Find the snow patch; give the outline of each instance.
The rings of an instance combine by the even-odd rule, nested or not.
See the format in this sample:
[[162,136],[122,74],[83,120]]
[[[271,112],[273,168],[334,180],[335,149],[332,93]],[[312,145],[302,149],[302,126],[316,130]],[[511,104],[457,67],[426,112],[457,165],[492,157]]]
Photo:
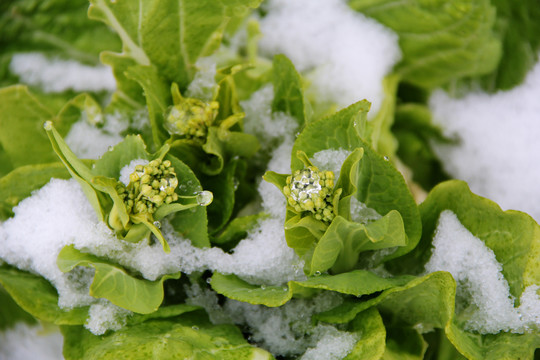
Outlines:
[[509,285],[502,272],[502,266],[497,260],[493,251],[485,245],[483,241],[477,238],[464,227],[453,212],[446,210],[441,213],[435,236],[433,240],[433,254],[425,268],[427,272],[444,271],[450,272],[458,284],[456,303],[458,313],[466,313],[470,316],[466,324],[469,330],[477,331],[483,334],[494,334],[500,331],[509,331],[515,333],[524,333],[532,327],[540,326],[540,298],[537,294],[538,286],[531,286],[525,289],[520,300],[521,306],[514,308],[514,299],[510,294]]
[[349,8],[344,0],[271,0],[268,5],[268,13],[259,21],[263,36],[260,42],[261,50],[270,55],[283,53],[292,60],[299,71],[307,73],[307,77],[322,97],[343,107],[363,99],[367,99],[372,102],[373,115],[377,113],[384,97],[383,82],[384,77],[401,58],[397,35],[382,25]]
[[44,92],[62,92],[68,90],[72,90],[77,92],[90,91],[106,91],[113,92],[116,88],[116,82],[111,68],[104,66],[91,66],[85,65],[73,60],[51,59],[40,53],[25,53],[15,54],[12,58],[10,65],[10,71],[18,76],[22,82],[31,85],[41,87]]
[[430,105],[434,119],[444,130],[445,136],[459,140],[458,145],[435,144],[435,149],[446,171],[454,177],[466,181],[473,192],[496,201],[503,209],[515,209],[527,212],[540,222],[540,204],[537,200],[540,196],[538,163],[540,159],[540,103],[537,98],[540,91],[540,61],[528,75],[524,83],[514,89],[494,94],[472,93],[461,99],[454,99],[442,91],[437,91],[431,96]]

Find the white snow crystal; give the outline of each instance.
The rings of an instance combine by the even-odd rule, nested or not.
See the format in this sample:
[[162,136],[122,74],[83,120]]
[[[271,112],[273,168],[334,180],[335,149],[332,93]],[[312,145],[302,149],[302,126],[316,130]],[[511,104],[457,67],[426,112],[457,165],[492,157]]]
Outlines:
[[489,333],[497,333],[502,330],[518,333],[523,333],[531,327],[540,325],[540,299],[536,292],[539,286],[530,286],[522,293],[521,304],[518,308],[514,308],[514,299],[510,294],[509,285],[502,272],[502,266],[497,260],[493,251],[464,227],[453,212],[446,210],[441,213],[433,243],[434,247],[432,257],[426,265],[426,271],[430,272],[439,271],[447,271],[451,273],[458,285],[457,308],[459,312],[464,311],[471,314],[467,322],[468,328],[484,334]]
[[41,87],[46,92],[60,92],[68,90],[73,90],[77,92],[88,91],[101,91],[103,90],[113,92],[116,88],[116,82],[111,69],[105,66],[92,66],[84,65],[73,60],[50,59],[40,53],[21,53],[13,55],[10,65],[10,71],[19,76],[22,82],[27,84]]
[[97,303],[91,305],[89,311],[89,317],[84,326],[91,332],[96,335],[102,335],[108,330],[113,330],[115,331],[120,329],[126,324],[128,316],[132,315],[132,312],[119,307],[104,299],[100,299]]
[[538,164],[540,160],[540,105],[538,100],[540,92],[540,62],[530,73],[523,84],[511,90],[490,95],[483,93],[472,93],[461,99],[453,99],[441,91],[435,92],[430,99],[430,107],[433,112],[434,119],[444,129],[445,135],[459,140],[459,145],[438,145],[434,148],[441,159],[446,171],[454,177],[466,181],[475,193],[492,199],[505,209],[515,209],[527,212],[540,222],[540,191],[538,186],[540,175]]
[[188,87],[186,95],[189,97],[198,98],[202,100],[208,101],[212,100],[216,86],[217,86],[215,79],[216,73],[216,61],[211,57],[197,59],[195,66],[198,70]]
[[309,71],[308,78],[322,97],[343,107],[363,99],[367,99],[372,102],[372,113],[376,114],[384,98],[383,79],[401,57],[397,35],[377,22],[349,8],[344,0],[274,0],[269,2],[268,13],[260,22],[263,37],[260,42],[261,50],[269,54],[284,54],[291,59],[299,71]]
[[313,155],[311,160],[313,164],[321,170],[329,170],[334,172],[335,180],[339,178],[341,167],[351,152],[343,149],[328,149],[317,152]]
[[302,354],[310,347],[321,346],[329,339],[324,336],[332,333],[327,325],[313,325],[311,318],[313,314],[325,311],[341,304],[342,298],[340,294],[332,292],[324,292],[311,299],[293,299],[284,305],[274,308],[258,305],[253,305],[232,300],[227,300],[224,309],[237,324],[247,325],[252,333],[250,339],[262,347],[276,355],[288,356]]

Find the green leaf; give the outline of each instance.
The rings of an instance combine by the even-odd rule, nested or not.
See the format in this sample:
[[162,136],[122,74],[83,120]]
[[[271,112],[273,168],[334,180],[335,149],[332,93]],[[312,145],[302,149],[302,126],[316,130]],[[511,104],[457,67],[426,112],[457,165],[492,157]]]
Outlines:
[[106,215],[105,210],[109,205],[109,200],[92,186],[92,181],[93,175],[90,169],[80,160],[76,156],[67,145],[58,132],[52,125],[52,123],[47,123],[45,127],[52,147],[69,172],[73,178],[77,180],[81,187],[83,192],[89,201],[101,221],[105,221]]
[[19,322],[24,322],[28,324],[35,324],[37,320],[25,311],[14,301],[6,290],[0,285],[0,332],[13,327]]
[[401,276],[390,278],[383,278],[365,270],[355,270],[353,271],[336,275],[322,275],[308,278],[306,281],[289,281],[287,286],[268,286],[254,285],[247,282],[232,274],[226,275],[215,272],[212,278],[211,285],[214,290],[220,294],[232,299],[253,304],[259,304],[271,307],[281,306],[287,302],[295,295],[313,294],[315,290],[335,291],[343,294],[352,295],[358,297],[372,294],[397,286],[401,286],[409,282],[412,276]]
[[54,118],[54,114],[37,100],[28,90],[25,86],[18,85],[0,89],[0,129],[0,146],[5,152],[13,167],[17,167],[25,165],[54,162],[58,159],[52,150],[46,134],[42,127],[45,122]]
[[141,280],[130,275],[123,269],[116,265],[90,254],[86,254],[77,250],[71,245],[63,248],[59,254],[57,260],[57,264],[61,271],[67,272],[78,266],[94,267],[95,271],[94,279],[90,287],[90,295],[99,298],[106,298],[114,304],[123,308],[137,313],[146,314],[156,311],[161,304],[164,296],[163,283],[166,279],[178,279],[180,274],[165,275],[156,281]]
[[355,319],[350,323],[349,327],[356,332],[361,334],[361,338],[355,345],[345,360],[361,359],[366,360],[380,360],[385,351],[386,341],[386,330],[379,312],[375,308],[371,308],[357,315]]
[[242,2],[218,2],[211,0],[150,1],[136,2],[121,0],[113,3],[103,0],[91,0],[91,5],[89,11],[90,18],[104,22],[114,30],[122,40],[124,59],[138,65],[153,67],[156,72],[168,85],[175,81],[183,91],[191,80],[195,72],[195,63],[199,57],[209,55],[219,46],[224,29],[232,14],[237,11],[257,6],[260,1]]
[[88,315],[88,307],[78,307],[71,310],[63,310],[58,305],[58,295],[56,289],[46,280],[42,277],[13,268],[2,266],[0,269],[0,283],[4,288],[21,308],[36,318],[43,321],[60,325],[81,325],[85,323]]
[[537,35],[540,31],[540,8],[535,0],[520,1],[496,0],[491,0],[492,4],[497,8],[497,17],[495,26],[495,30],[502,42],[502,56],[497,68],[491,73],[480,79],[480,82],[486,90],[493,92],[497,90],[506,90],[522,83],[527,74],[538,60],[538,51],[540,48],[540,41]]
[[142,87],[146,97],[146,101],[150,123],[152,130],[154,147],[159,148],[168,137],[167,133],[163,126],[164,115],[171,101],[171,97],[168,84],[159,75],[155,67],[147,66],[138,65],[128,67],[124,74],[130,79],[136,81]]
[[305,106],[305,101],[303,93],[303,87],[302,80],[291,61],[285,55],[275,55],[273,62],[273,76],[272,81],[274,88],[274,96],[272,104],[272,112],[282,112],[291,116],[296,120],[300,129],[306,121]]
[[352,299],[346,299],[342,304],[335,308],[315,315],[316,320],[333,323],[347,323],[353,320],[359,313],[376,306],[381,313],[391,317],[408,326],[420,326],[425,329],[434,328],[439,328],[443,329],[447,337],[460,353],[469,359],[479,360],[516,358],[533,359],[533,353],[540,344],[540,336],[535,332],[522,334],[504,333],[481,335],[469,332],[457,325],[454,316],[454,307],[456,292],[456,284],[450,273],[445,272],[435,272],[416,278],[409,276],[406,283],[389,288],[376,297],[365,301]]
[[395,121],[392,130],[399,143],[397,152],[398,157],[412,170],[414,181],[420,184],[423,188],[428,190],[437,184],[449,178],[444,172],[441,163],[432,148],[431,143],[435,141],[444,143],[449,141],[443,137],[441,129],[432,124],[432,118],[431,113],[428,107],[423,105],[412,103],[407,103],[397,107],[395,115]]
[[343,149],[351,151],[365,146],[365,142],[361,141],[367,136],[365,126],[367,119],[367,113],[370,107],[370,103],[364,100],[352,105],[326,118],[307,124],[303,131],[299,135],[294,144],[292,152],[291,167],[292,172],[303,168],[304,166],[301,160],[296,157],[297,152],[300,150],[306,153],[307,157],[312,157],[318,151],[329,149]]
[[[353,151],[363,147],[364,153],[359,163],[355,198],[370,208],[376,210],[380,215],[385,215],[394,210],[398,211],[402,218],[408,241],[406,245],[401,247],[395,252],[387,256],[383,261],[398,257],[412,250],[418,242],[421,235],[421,222],[417,206],[400,172],[388,161],[372,149],[365,140],[372,136],[366,122],[369,105],[368,101],[361,101],[350,106],[329,117],[307,124],[296,140],[291,153],[296,154],[299,150],[304,151],[308,157],[312,157],[316,152],[329,149]],[[303,168],[303,162],[293,156],[291,163],[292,171]]]
[[364,155],[360,163],[356,197],[360,202],[364,203],[367,207],[376,210],[380,215],[385,215],[394,210],[398,211],[402,219],[408,241],[406,245],[399,248],[393,253],[385,257],[385,261],[398,257],[409,252],[414,249],[419,240],[422,233],[422,228],[418,208],[414,200],[402,175],[391,163],[368,147],[364,147]]
[[[181,236],[190,240],[194,246],[203,247],[209,247],[210,243],[208,235],[208,223],[206,207],[202,206],[197,206],[186,211],[181,211],[174,214],[169,217],[169,221],[177,233]],[[176,175],[179,180],[179,185],[176,191],[179,196],[191,196],[203,190],[197,178],[191,169],[185,164],[172,155],[168,154],[164,158],[170,161],[175,170]]]
[[502,272],[510,287],[510,294],[518,299],[526,287],[532,285],[540,283],[540,227],[529,215],[516,211],[502,211],[498,205],[487,199],[473,194],[465,182],[453,180],[438,185],[431,191],[428,197],[420,206],[424,231],[421,241],[415,251],[411,253],[408,261],[418,269],[425,264],[431,255],[431,241],[436,229],[437,222],[440,214],[443,210],[450,210],[455,213],[462,225],[476,237],[483,241],[494,253],[498,262],[502,265]]
[[399,37],[399,44],[403,54],[402,61],[396,66],[395,71],[403,80],[422,87],[433,88],[463,77],[483,75],[492,72],[497,65],[501,55],[501,43],[493,30],[496,12],[489,0],[457,0],[450,3],[442,0],[429,1],[415,0],[404,2],[397,2],[389,0],[350,0],[349,5],[354,9],[361,12],[393,30]]
[[340,273],[352,270],[356,266],[361,252],[406,245],[406,237],[402,219],[397,211],[393,210],[380,219],[371,223],[365,225],[349,221],[340,216],[336,217],[332,222],[324,234],[316,245],[312,256],[308,275],[313,275],[317,273],[321,273],[331,268],[333,273]]
[[29,165],[19,167],[0,179],[0,217],[5,219],[12,215],[12,208],[25,198],[31,195],[32,191],[40,188],[50,181],[51,178],[57,178],[66,179],[70,178],[70,174],[61,162],[47,164]]
[[233,212],[235,201],[235,194],[237,183],[235,176],[237,161],[233,160],[226,165],[220,175],[212,176],[202,176],[201,179],[203,187],[212,192],[214,196],[214,200],[207,208],[207,213],[209,221],[209,230],[212,234],[220,230],[229,220]]
[[427,344],[420,333],[416,330],[409,327],[391,325],[386,327],[387,335],[385,352],[382,359],[387,360],[423,360],[427,348]]
[[94,336],[82,327],[62,327],[62,332],[65,338],[64,347],[64,355],[67,360],[114,359],[127,358],[135,360],[140,359],[201,359],[232,360],[255,359],[259,360],[274,359],[271,355],[265,351],[254,347],[247,343],[239,329],[231,325],[212,325],[199,314],[193,313],[169,319],[150,320],[133,326],[128,326],[118,331],[109,333],[103,336]]
[[121,169],[127,165],[133,160],[138,159],[150,160],[151,158],[141,137],[137,135],[127,135],[123,141],[116,145],[111,149],[103,154],[101,158],[96,162],[91,170],[92,175],[97,176],[101,176],[110,178],[119,179]]
[[231,248],[235,246],[239,241],[247,236],[248,232],[256,227],[261,219],[265,219],[269,216],[264,213],[259,213],[257,214],[239,217],[236,217],[230,221],[230,222],[219,234],[214,236],[211,240],[212,244],[222,246],[226,245]]
[[88,1],[84,0],[47,0],[38,2],[26,0],[13,0],[4,2],[0,8],[0,27],[2,31],[2,38],[0,43],[3,53],[10,57],[10,54],[31,51],[38,51],[56,57],[68,58],[92,65],[99,64],[99,53],[106,49],[120,49],[120,44],[116,37],[107,27],[102,24],[89,20],[87,16]]

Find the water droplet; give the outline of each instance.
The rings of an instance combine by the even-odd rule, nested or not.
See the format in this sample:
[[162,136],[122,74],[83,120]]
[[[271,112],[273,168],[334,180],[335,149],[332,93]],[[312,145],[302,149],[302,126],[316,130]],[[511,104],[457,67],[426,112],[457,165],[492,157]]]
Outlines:
[[387,161],[389,161],[389,157],[388,156],[384,156],[384,160]]
[[297,132],[295,135],[295,137],[298,137],[300,134],[300,132]]
[[319,271],[317,271],[313,274],[316,276],[320,276],[321,274],[321,272]]
[[159,229],[161,228],[161,223],[159,221],[155,221],[154,220],[153,225]]
[[108,151],[113,151],[114,149],[114,147],[113,146],[109,146],[108,149]]
[[45,121],[45,124],[44,122],[43,126],[46,131],[51,131],[53,127],[53,125],[52,121],[48,120],[49,121]]
[[211,284],[212,280],[212,278],[207,278],[206,281],[208,284]]
[[198,329],[200,328],[196,326],[192,326],[192,329],[196,331],[200,330]]
[[207,206],[211,204],[213,200],[213,196],[212,192],[208,191],[200,191],[202,192],[198,192],[196,197],[197,203],[201,206]]
[[266,288],[266,285],[262,285],[259,287],[263,290],[267,289]]
[[237,178],[233,178],[233,186],[234,190],[237,190],[240,183],[240,182]]
[[287,292],[288,291],[288,287],[285,286],[281,289],[285,292]]

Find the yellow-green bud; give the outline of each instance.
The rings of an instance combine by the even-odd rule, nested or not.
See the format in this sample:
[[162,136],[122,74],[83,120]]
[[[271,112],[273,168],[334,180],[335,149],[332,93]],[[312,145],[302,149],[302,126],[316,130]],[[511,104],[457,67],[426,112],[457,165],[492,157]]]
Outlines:
[[313,166],[296,171],[290,176],[286,177],[286,184],[282,190],[287,199],[288,204],[297,212],[302,212],[306,211],[312,213],[316,219],[327,222],[331,222],[335,216],[332,204],[334,181],[334,174],[330,171],[319,171],[317,167]]

